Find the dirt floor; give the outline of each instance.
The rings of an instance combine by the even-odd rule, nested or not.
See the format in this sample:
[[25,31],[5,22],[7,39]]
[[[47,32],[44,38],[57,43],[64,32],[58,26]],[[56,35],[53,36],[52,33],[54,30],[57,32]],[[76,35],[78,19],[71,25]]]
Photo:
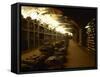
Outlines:
[[88,51],[79,46],[77,43],[72,40],[70,40],[68,50],[67,60],[68,60],[66,64],[65,62],[65,66],[69,68],[80,67],[91,67],[95,66],[95,54]]
[[[68,49],[67,53],[68,53],[66,56],[67,60],[65,64],[64,65],[65,67],[70,68],[83,67],[94,67],[95,65],[95,54],[83,49],[83,48],[78,45],[77,43],[72,40],[70,40],[69,43]],[[22,54],[21,58],[22,60],[26,59],[30,57],[31,58],[32,57],[36,57],[41,55],[40,51],[37,49],[36,50],[32,50],[29,52]]]

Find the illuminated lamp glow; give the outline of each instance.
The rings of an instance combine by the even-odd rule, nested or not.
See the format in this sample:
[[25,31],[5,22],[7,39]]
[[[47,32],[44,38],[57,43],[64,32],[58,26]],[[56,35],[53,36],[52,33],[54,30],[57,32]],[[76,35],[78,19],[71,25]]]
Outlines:
[[69,32],[68,34],[69,36],[73,36],[73,33]]
[[88,25],[84,28],[89,28],[91,26]]
[[67,33],[66,30],[67,29],[62,26],[59,26],[55,29],[58,33],[59,32],[63,34]]

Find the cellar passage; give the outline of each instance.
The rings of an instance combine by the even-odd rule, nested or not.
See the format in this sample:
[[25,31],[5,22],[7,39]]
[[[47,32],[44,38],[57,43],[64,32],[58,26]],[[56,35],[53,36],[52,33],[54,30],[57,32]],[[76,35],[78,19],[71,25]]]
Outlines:
[[95,62],[96,56],[96,11],[95,9],[83,8],[82,9],[76,8],[68,8],[62,7],[64,8],[56,7],[36,7],[26,6],[22,6],[21,9],[21,71],[31,71],[38,70],[57,69],[69,68],[86,67],[95,67],[96,65],[96,60]]

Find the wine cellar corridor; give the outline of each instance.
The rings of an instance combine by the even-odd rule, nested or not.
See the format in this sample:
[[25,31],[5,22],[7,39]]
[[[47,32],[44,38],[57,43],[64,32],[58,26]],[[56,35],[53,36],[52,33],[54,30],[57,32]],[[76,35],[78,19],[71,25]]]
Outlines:
[[95,9],[91,9],[89,10],[85,8],[80,9],[74,8],[74,9],[70,7],[66,8],[60,8],[58,9],[57,7],[53,8],[47,7],[39,7],[23,6],[21,9],[21,47],[20,45],[21,53],[21,71],[43,70],[54,69],[70,68],[85,67],[95,67],[96,65],[96,11]]

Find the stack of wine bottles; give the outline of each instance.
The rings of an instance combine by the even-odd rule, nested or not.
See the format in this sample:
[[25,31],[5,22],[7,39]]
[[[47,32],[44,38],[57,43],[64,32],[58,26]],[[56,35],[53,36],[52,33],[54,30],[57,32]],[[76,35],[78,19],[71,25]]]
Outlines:
[[30,49],[34,49],[38,48],[42,45],[48,42],[50,42],[62,40],[64,39],[64,35],[60,33],[59,33],[54,30],[49,29],[48,24],[44,23],[43,24],[39,22],[41,21],[34,19],[30,18],[32,17],[23,18],[23,17],[22,15],[22,19],[21,23],[22,21],[21,26],[21,50],[24,51]]
[[92,51],[96,51],[96,26],[94,18],[93,20],[88,23],[89,27],[88,32],[88,37],[87,42],[88,50]]

